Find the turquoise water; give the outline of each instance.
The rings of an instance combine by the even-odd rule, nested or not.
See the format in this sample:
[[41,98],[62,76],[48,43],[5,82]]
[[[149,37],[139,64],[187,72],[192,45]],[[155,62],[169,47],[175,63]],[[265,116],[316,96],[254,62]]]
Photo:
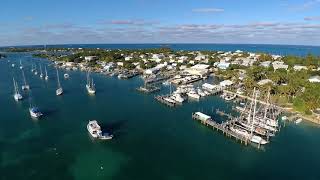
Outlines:
[[[153,48],[168,47],[174,50],[205,50],[228,51],[233,51],[240,50],[250,52],[261,52],[282,55],[288,55],[305,56],[309,53],[316,55],[320,55],[320,46],[314,46],[292,45],[286,45],[252,44],[69,44],[65,45],[47,45],[48,48],[52,47],[77,48],[95,48],[118,49],[142,49]],[[39,46],[31,46],[34,47],[43,48],[43,45]]]
[[[136,180],[151,179],[158,180],[235,179],[320,179],[319,168],[320,132],[317,126],[308,123],[294,124],[287,124],[276,137],[272,139],[272,143],[260,150],[250,146],[246,147],[192,120],[191,113],[200,110],[221,121],[226,120],[216,115],[211,111],[217,108],[231,111],[231,104],[226,103],[218,97],[210,97],[198,102],[190,102],[172,110],[155,101],[152,95],[139,94],[134,89],[143,83],[139,78],[123,80],[98,74],[92,74],[97,86],[97,95],[89,96],[85,89],[85,73],[75,71],[70,73],[70,79],[64,81],[62,72],[60,72],[61,83],[65,91],[64,95],[60,97],[55,96],[56,83],[55,71],[52,67],[48,67],[50,79],[48,83],[30,72],[30,62],[41,60],[32,58],[30,54],[9,54],[8,59],[16,63],[21,59],[25,66],[25,74],[32,88],[31,93],[24,93],[25,99],[21,102],[15,102],[12,95],[13,90],[12,75],[16,78],[21,87],[22,80],[20,69],[14,68],[5,60],[0,62],[0,174],[1,180],[14,179],[91,179]],[[114,133],[115,137],[112,141],[100,141],[92,140],[86,130],[86,124],[91,118],[100,121],[104,128]],[[39,120],[31,120],[28,110],[29,105],[28,98],[31,94],[33,102],[47,115]],[[42,60],[43,64],[49,63]]]

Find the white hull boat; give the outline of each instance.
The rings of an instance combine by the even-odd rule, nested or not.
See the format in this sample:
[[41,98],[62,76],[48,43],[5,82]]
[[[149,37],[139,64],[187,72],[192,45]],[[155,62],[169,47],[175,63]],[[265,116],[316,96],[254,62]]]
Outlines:
[[90,134],[93,138],[104,140],[109,140],[113,138],[113,135],[106,134],[106,133],[104,134],[101,129],[101,128],[96,120],[91,120],[87,125],[87,129]]

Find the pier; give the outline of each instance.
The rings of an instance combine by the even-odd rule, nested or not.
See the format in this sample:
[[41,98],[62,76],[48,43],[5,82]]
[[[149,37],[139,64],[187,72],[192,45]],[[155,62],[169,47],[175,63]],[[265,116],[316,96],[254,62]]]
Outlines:
[[228,129],[228,126],[233,123],[234,123],[235,120],[232,120],[221,123],[218,123],[210,118],[206,118],[200,117],[197,113],[193,113],[192,115],[192,119],[199,121],[203,124],[207,126],[212,128],[214,130],[221,132],[226,136],[230,138],[233,138],[242,143],[246,145],[248,145],[249,139],[241,135],[237,134],[232,131]]

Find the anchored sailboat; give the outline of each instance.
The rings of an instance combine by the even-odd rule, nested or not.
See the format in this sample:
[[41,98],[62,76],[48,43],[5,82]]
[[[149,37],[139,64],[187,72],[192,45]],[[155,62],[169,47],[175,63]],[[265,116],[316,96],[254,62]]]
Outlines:
[[43,78],[43,74],[41,64],[39,65],[40,67],[40,78],[42,79]]
[[46,67],[45,65],[45,80],[48,80],[49,79]]
[[58,88],[56,91],[56,95],[59,96],[63,94],[63,90],[61,86],[59,76],[58,69],[56,69],[57,74],[57,78]]
[[19,90],[18,85],[14,78],[13,77],[14,89],[14,98],[17,102],[18,101],[23,99],[23,97],[20,93]]
[[95,94],[96,91],[94,81],[93,83],[93,79],[92,78],[90,82],[90,73],[88,70],[87,77],[87,81],[86,88],[89,94]]
[[31,87],[27,84],[25,75],[23,70],[22,69],[22,73],[24,85],[22,85],[22,90],[29,90],[30,88]]
[[34,68],[34,74],[37,75],[38,74],[37,69],[37,65],[35,63]]
[[23,66],[21,60],[20,61],[20,69],[23,69]]

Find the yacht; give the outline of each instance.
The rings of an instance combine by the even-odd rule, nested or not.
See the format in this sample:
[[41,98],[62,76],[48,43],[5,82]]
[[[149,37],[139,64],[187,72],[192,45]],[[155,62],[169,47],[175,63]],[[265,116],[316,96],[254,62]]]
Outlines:
[[261,137],[256,135],[252,135],[250,139],[250,141],[254,143],[263,145],[268,143],[269,142],[265,140]]
[[204,97],[208,95],[200,88],[199,89],[198,87],[197,92],[201,97]]
[[199,95],[193,90],[189,91],[187,94],[189,98],[190,96],[190,98],[199,100],[200,99],[200,95]]
[[63,94],[63,90],[60,83],[58,70],[56,68],[57,74],[57,79],[58,87],[56,91],[56,95],[59,96]]
[[49,79],[46,67],[45,65],[45,80],[48,80]]
[[19,90],[18,85],[14,78],[13,77],[14,89],[14,99],[17,101],[19,101],[23,99],[23,97],[20,93]]
[[111,135],[107,133],[103,133],[101,129],[101,128],[96,120],[90,120],[88,124],[87,125],[87,129],[90,134],[93,138],[104,140],[109,140],[113,138],[113,135]]
[[90,82],[90,76],[88,71],[87,76],[87,81],[86,88],[89,94],[95,94],[96,92],[95,85],[93,81],[93,80],[92,78]]
[[172,99],[179,103],[182,103],[186,100],[180,95],[182,94],[177,93],[173,93],[171,96],[171,100]]
[[22,73],[24,85],[22,85],[22,90],[29,90],[30,88],[31,87],[27,84],[24,72],[22,69]]
[[30,107],[29,110],[30,116],[34,118],[38,118],[44,115],[42,113],[37,107]]

